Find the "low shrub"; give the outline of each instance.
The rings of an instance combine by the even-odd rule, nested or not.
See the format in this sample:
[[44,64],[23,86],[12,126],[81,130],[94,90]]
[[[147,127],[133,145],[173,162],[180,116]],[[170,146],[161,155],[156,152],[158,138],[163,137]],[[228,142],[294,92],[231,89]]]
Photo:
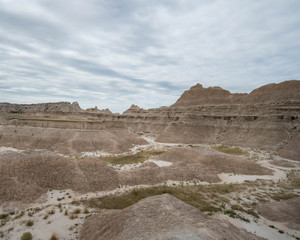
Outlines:
[[30,232],[26,232],[22,234],[24,235],[21,236],[21,240],[32,240],[32,238],[33,238],[31,233]]

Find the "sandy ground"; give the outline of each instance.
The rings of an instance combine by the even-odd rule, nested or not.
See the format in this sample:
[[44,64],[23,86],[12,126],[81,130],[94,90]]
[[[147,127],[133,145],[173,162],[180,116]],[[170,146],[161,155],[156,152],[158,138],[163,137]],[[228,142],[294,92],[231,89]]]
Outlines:
[[[63,190],[52,190],[43,195],[36,203],[27,205],[20,205],[19,207],[25,209],[25,214],[19,218],[15,218],[22,212],[20,210],[15,212],[15,214],[10,216],[10,220],[3,226],[0,227],[0,234],[2,231],[4,235],[3,239],[19,239],[23,232],[30,231],[33,235],[35,239],[48,240],[54,231],[59,239],[78,239],[80,228],[85,218],[94,213],[94,210],[88,209],[89,213],[83,213],[83,206],[77,206],[71,203],[75,200],[87,199],[95,197],[99,197],[111,194],[119,194],[133,189],[139,187],[151,187],[148,185],[140,185],[138,186],[121,186],[111,191],[102,191],[83,194],[78,193],[69,189]],[[275,182],[282,181],[291,170],[300,170],[300,164],[299,162],[272,156],[269,152],[247,148],[242,149],[249,152],[249,156],[262,166],[274,170],[274,175],[251,175],[229,174],[222,173],[218,175],[223,181],[215,184],[241,183],[248,181],[256,181],[259,179],[269,180]],[[251,222],[247,223],[237,219],[230,218],[222,214],[218,214],[214,216],[219,219],[226,219],[235,225],[257,235],[271,240],[282,239],[295,239],[295,236],[300,237],[300,231],[289,229],[280,223],[270,221],[264,218],[254,219],[251,215],[247,215]],[[142,136],[150,144],[134,146],[129,153],[135,153],[142,150],[161,150],[173,147],[183,146],[187,147],[187,144],[179,144],[157,143],[152,137]],[[143,163],[133,164],[129,164],[121,166],[114,166],[117,170],[124,171],[139,167],[149,162],[156,164],[159,167],[167,167],[172,165],[172,162],[155,159],[149,159]],[[158,185],[165,185],[169,186],[180,185],[206,185],[211,183],[197,181],[167,181]],[[296,166],[294,167],[285,167],[272,164],[269,160],[286,161]],[[99,156],[108,155],[108,153],[97,151],[99,152],[87,152],[81,154],[84,156]],[[0,152],[13,151],[23,151],[12,148],[0,147]],[[80,212],[75,219],[70,219],[70,215],[76,209],[80,209]],[[0,213],[7,211],[12,206],[6,205],[2,205],[0,209]],[[28,219],[32,219],[34,223],[31,227],[25,226]],[[199,144],[194,147],[200,146],[209,149],[212,146]],[[277,229],[284,230],[284,234],[279,233]],[[32,216],[28,216],[28,212],[35,212]],[[55,210],[53,214],[47,213],[53,209]],[[67,208],[69,215],[64,215]],[[268,227],[273,224],[276,228]],[[47,219],[43,218],[48,215]],[[39,211],[33,209],[40,209]]]
[[9,147],[0,147],[0,153],[3,152],[9,151],[18,152],[22,152],[25,150],[20,150],[15,148]]
[[[283,223],[273,222],[261,217],[258,219],[245,214],[239,212],[239,214],[251,219],[250,223],[249,223],[235,219],[223,214],[217,214],[213,216],[214,218],[230,222],[235,226],[242,229],[246,229],[247,231],[252,233],[258,236],[271,240],[294,240],[296,236],[300,236],[300,231],[296,231],[291,229],[286,228]],[[280,233],[279,230],[285,231],[283,232],[285,233]],[[274,226],[277,228],[273,228],[269,226]]]

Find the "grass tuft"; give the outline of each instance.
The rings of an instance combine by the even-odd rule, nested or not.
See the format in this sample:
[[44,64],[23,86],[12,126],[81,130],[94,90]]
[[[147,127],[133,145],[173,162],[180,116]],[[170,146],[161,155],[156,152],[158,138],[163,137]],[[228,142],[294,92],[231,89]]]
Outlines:
[[23,233],[22,237],[21,235],[21,240],[32,240],[32,234],[29,232],[24,232],[26,233]]
[[56,237],[56,233],[52,233],[50,240],[58,240],[57,235]]
[[31,227],[29,226],[33,226],[34,223],[33,220],[29,220],[26,222],[26,226]]
[[235,155],[245,155],[246,153],[245,151],[241,150],[242,149],[235,147],[231,147],[222,145],[220,146],[215,146],[212,148],[218,151],[221,152],[228,154]]
[[100,160],[111,163],[111,164],[118,165],[131,164],[136,163],[143,162],[149,158],[153,156],[159,155],[165,152],[163,151],[157,151],[151,150],[153,151],[142,151],[135,154],[118,155],[114,156],[104,156],[100,157]]

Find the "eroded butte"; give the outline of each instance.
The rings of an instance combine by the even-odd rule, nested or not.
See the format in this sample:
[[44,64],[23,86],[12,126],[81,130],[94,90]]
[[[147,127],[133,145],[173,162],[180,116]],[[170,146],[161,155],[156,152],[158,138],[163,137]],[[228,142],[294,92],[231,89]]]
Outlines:
[[300,81],[294,80],[260,87],[249,94],[234,94],[219,87],[206,88],[198,84],[187,90],[172,106],[146,110],[133,105],[122,114],[114,114],[107,109],[101,110],[95,108],[84,110],[76,103],[61,102],[57,103],[21,104],[0,103],[0,239],[19,239],[24,232],[30,232],[35,239],[50,239],[51,235],[56,235],[58,239],[270,239],[300,239],[299,217],[300,201]]

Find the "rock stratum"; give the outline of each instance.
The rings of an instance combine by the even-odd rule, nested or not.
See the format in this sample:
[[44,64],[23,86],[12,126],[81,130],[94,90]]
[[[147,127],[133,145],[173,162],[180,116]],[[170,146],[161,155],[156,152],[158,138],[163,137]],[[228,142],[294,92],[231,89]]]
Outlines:
[[[53,134],[49,133],[38,134],[46,128],[58,128],[61,135],[68,135],[68,144],[73,145],[73,138],[75,142],[75,148],[70,147],[69,152],[80,150],[87,144],[91,150],[98,148],[105,151],[121,151],[125,149],[111,148],[109,143],[106,147],[96,139],[104,132],[111,134],[115,130],[129,132],[151,132],[157,136],[156,141],[160,142],[187,143],[220,144],[251,147],[272,150],[284,157],[300,161],[300,122],[299,118],[300,112],[300,81],[292,80],[276,84],[269,84],[254,90],[249,94],[232,93],[219,87],[212,87],[206,88],[198,84],[185,91],[177,101],[169,107],[164,107],[146,110],[133,105],[122,114],[112,114],[108,109],[104,110],[92,109],[82,110],[76,102],[71,104],[63,102],[59,103],[31,104],[16,104],[0,103],[0,112],[3,117],[0,121],[2,128],[0,134],[0,143],[4,146],[14,146],[26,141],[30,145],[37,145],[36,141],[43,142],[44,138],[53,138],[52,145],[40,147],[56,149],[55,144],[66,140],[57,139],[58,133],[53,130]],[[87,138],[96,140],[93,144],[84,140],[88,130],[101,131]],[[68,129],[78,129],[76,136],[69,136]],[[24,126],[35,128],[30,131],[29,141]],[[125,141],[130,145],[142,140],[129,141],[125,136]],[[13,131],[18,131],[22,137],[13,135]],[[118,136],[116,142],[124,140],[123,136]],[[47,117],[47,119],[31,118],[32,117]],[[55,117],[64,118],[64,120],[58,121]],[[68,122],[65,118],[73,120]],[[81,139],[79,145],[77,139]]]

